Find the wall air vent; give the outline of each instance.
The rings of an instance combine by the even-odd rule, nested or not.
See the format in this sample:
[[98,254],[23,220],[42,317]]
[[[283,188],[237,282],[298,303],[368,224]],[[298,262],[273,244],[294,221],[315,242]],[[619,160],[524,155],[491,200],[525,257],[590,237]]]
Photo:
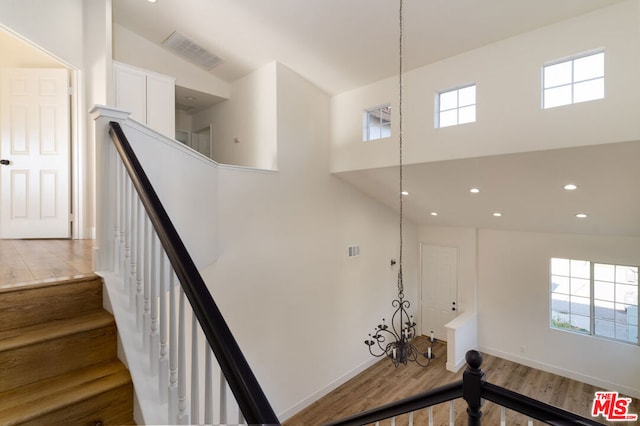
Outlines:
[[210,71],[222,62],[221,58],[203,48],[182,34],[175,31],[160,44],[161,45],[176,54],[204,69]]
[[350,245],[349,247],[348,245],[347,256],[349,258],[356,257],[360,255],[360,246],[358,245]]

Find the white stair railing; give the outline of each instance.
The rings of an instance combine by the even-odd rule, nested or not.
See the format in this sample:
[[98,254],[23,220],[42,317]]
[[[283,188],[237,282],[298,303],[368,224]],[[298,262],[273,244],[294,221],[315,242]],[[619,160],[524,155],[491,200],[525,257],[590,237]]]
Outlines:
[[[111,127],[114,146],[108,147],[108,140],[102,140],[102,154],[107,156],[101,168],[102,188],[107,188],[105,198],[111,201],[111,223],[101,227],[99,263],[107,288],[145,423],[178,424],[244,424],[240,406],[252,423],[274,423],[278,422],[197,270],[153,190],[149,193],[150,184],[136,159],[120,126],[116,124]],[[217,350],[215,357],[211,347]]]

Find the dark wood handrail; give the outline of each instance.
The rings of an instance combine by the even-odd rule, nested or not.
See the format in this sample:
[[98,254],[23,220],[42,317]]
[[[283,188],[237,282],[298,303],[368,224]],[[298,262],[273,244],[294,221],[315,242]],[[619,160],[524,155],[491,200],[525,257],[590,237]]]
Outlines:
[[425,408],[462,397],[468,404],[467,415],[469,426],[481,425],[482,421],[481,405],[484,399],[494,402],[499,405],[549,424],[559,426],[579,425],[598,426],[603,424],[573,413],[550,405],[485,381],[485,375],[480,368],[483,359],[479,352],[473,350],[467,352],[466,357],[468,366],[463,375],[463,380],[451,383],[426,392],[333,422],[327,423],[328,426],[348,426],[369,424]]
[[120,125],[116,122],[110,122],[109,133],[152,223],[193,310],[245,419],[250,424],[279,424],[277,417],[260,386],[193,261],[139,162]]
[[482,395],[485,399],[548,424],[560,426],[579,425],[599,426],[603,424],[590,419],[585,418],[578,415],[509,390],[505,388],[489,383],[485,383],[483,389]]

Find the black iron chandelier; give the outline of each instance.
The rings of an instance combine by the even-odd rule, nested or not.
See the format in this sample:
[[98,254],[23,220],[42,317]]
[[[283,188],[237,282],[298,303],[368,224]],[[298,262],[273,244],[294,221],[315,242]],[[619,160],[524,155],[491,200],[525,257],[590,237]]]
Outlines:
[[399,179],[400,195],[399,200],[400,211],[399,219],[400,242],[397,285],[398,289],[397,299],[393,300],[392,305],[395,309],[388,326],[384,320],[376,327],[373,335],[369,333],[369,339],[364,341],[372,356],[379,357],[388,356],[396,368],[401,364],[405,365],[409,362],[414,362],[426,368],[434,357],[431,346],[434,340],[432,331],[427,352],[422,352],[414,345],[413,340],[416,336],[416,324],[413,320],[413,316],[409,315],[407,310],[410,306],[410,302],[404,299],[403,274],[403,164],[402,154],[403,134],[402,104],[403,99],[403,0],[399,0],[399,143]]

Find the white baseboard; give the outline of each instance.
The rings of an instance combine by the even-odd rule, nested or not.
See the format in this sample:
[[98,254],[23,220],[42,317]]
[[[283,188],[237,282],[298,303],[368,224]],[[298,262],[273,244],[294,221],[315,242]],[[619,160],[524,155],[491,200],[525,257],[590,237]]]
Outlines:
[[311,404],[334,390],[338,387],[380,361],[380,358],[372,358],[363,363],[345,374],[302,400],[278,415],[278,418],[282,423]]
[[[595,386],[607,390],[617,391],[621,393],[635,398],[640,399],[640,390],[631,388],[594,377],[548,364],[539,362],[535,360],[523,357],[491,348],[481,346],[479,350],[481,352],[534,368],[555,374]],[[487,381],[491,383],[491,372],[487,370]]]

